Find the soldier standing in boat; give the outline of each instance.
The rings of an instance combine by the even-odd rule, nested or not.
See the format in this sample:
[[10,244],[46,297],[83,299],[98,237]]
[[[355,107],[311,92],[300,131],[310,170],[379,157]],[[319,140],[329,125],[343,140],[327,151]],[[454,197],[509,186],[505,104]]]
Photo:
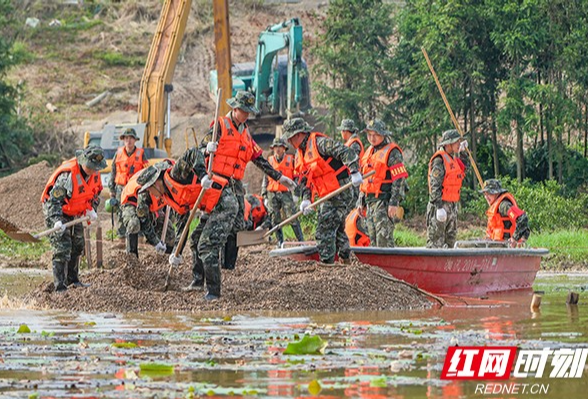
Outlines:
[[427,248],[450,248],[454,247],[457,235],[457,223],[458,205],[460,198],[460,192],[465,175],[468,161],[466,151],[468,144],[466,140],[462,140],[461,136],[457,130],[448,130],[443,133],[439,149],[430,159],[428,172],[429,200],[426,217],[427,229]]
[[[345,146],[351,149],[358,157],[360,164],[364,154],[364,146],[361,140],[358,135],[359,130],[352,119],[343,119],[340,126],[336,128],[341,132],[341,136],[344,141]],[[359,196],[359,188],[354,187],[351,189],[353,194],[353,199],[352,203],[355,205]]]
[[484,188],[480,191],[484,196],[489,205],[489,209],[486,212],[488,219],[486,238],[491,240],[500,241],[508,241],[510,247],[516,247],[525,243],[530,234],[529,221],[526,212],[519,208],[514,198],[507,190],[503,188],[500,181],[496,179],[489,179],[484,184]]

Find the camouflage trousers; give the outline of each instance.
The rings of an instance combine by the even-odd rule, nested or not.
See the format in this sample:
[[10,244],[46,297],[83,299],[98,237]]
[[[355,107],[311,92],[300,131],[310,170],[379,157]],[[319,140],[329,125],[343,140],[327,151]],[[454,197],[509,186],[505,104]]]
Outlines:
[[[192,250],[198,257],[202,263],[201,267],[203,271],[198,271],[199,263],[195,262],[193,266],[194,278],[200,272],[205,279],[209,294],[220,296],[221,288],[221,274],[219,264],[219,253],[224,250],[229,234],[234,234],[236,239],[236,230],[240,229],[244,222],[243,212],[244,208],[244,204],[243,195],[237,196],[234,191],[232,185],[226,185],[216,206],[208,216],[202,219],[199,225],[193,233],[191,239],[191,246]],[[197,239],[197,246],[194,245]]]
[[377,247],[383,247],[394,248],[394,231],[395,225],[394,220],[389,218],[388,213],[388,201],[376,201],[367,202],[366,222],[370,239],[370,246]]
[[[75,260],[84,252],[85,246],[85,242],[83,232],[83,223],[68,228],[64,231],[54,233],[49,236],[50,244],[53,252],[52,259],[53,261],[61,263],[67,263],[71,260]],[[64,224],[71,221],[76,218],[63,215],[60,219]],[[48,228],[53,228],[55,221],[53,220],[46,219],[46,224]]]
[[121,199],[123,188],[124,190],[124,185],[116,185],[115,190],[115,197],[118,202],[119,206],[117,209],[116,213],[118,221],[118,226],[116,229],[116,233],[119,238],[122,238],[126,236],[126,224],[124,221],[123,212],[121,204]]
[[447,214],[447,220],[443,222],[438,221],[436,217],[436,206],[431,203],[428,203],[427,208],[426,220],[427,228],[427,248],[453,248],[457,237],[457,227],[458,203],[444,202],[441,203]]
[[351,200],[353,195],[351,190],[346,190],[334,198],[328,200],[320,206],[317,219],[316,235],[317,245],[320,261],[326,263],[333,263],[337,253],[341,259],[346,259],[350,257],[350,246],[348,238],[345,232],[345,220],[352,206]]
[[[269,210],[271,225],[275,226],[281,223],[283,219],[282,214],[283,212],[287,218],[296,213],[297,209],[296,205],[293,199],[293,195],[288,191],[284,192],[268,192]],[[304,241],[299,220],[295,220],[290,224],[296,236],[298,241]],[[276,236],[279,242],[283,242],[283,234],[281,229],[276,232]]]
[[[150,212],[148,216],[141,218],[137,215],[137,210],[135,206],[130,204],[126,204],[121,207],[122,219],[127,236],[132,235],[137,235],[141,233],[145,233],[151,227],[154,231],[156,236],[151,238],[146,235],[146,240],[152,245],[156,245],[161,237],[165,220],[165,208],[162,209],[155,213]],[[166,233],[165,242],[169,250],[173,247],[175,242],[175,233],[172,222],[168,222]]]

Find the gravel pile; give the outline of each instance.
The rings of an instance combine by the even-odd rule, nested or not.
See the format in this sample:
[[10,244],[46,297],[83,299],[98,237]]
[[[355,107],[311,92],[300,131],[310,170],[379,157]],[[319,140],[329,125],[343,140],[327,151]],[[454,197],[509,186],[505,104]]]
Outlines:
[[121,265],[117,268],[92,271],[83,275],[82,280],[93,285],[86,289],[71,289],[62,294],[52,292],[53,283],[44,283],[29,295],[40,308],[66,309],[73,311],[100,312],[187,311],[228,310],[232,311],[275,310],[293,311],[298,310],[402,310],[429,307],[431,303],[422,295],[408,286],[389,281],[381,277],[382,272],[379,268],[362,264],[357,260],[346,266],[324,267],[315,262],[299,262],[284,258],[270,258],[265,250],[241,251],[235,271],[222,270],[222,297],[219,301],[208,302],[203,299],[204,292],[183,292],[182,288],[192,280],[188,261],[173,273],[168,292],[162,292],[168,268],[166,257],[154,255],[146,248],[139,261],[119,250],[113,250],[114,265]]
[[0,179],[0,212],[2,216],[22,229],[26,231],[39,231],[45,229],[44,218],[40,201],[43,190],[48,179],[51,175],[54,169],[45,161],[44,161],[21,170],[16,173]]

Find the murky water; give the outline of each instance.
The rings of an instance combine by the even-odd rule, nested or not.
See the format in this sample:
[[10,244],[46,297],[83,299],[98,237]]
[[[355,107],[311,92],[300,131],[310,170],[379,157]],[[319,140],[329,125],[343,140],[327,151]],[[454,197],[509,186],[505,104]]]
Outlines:
[[[512,293],[476,302],[472,305],[456,302],[454,307],[409,313],[378,312],[286,314],[282,313],[178,315],[174,314],[116,315],[17,310],[0,310],[0,397],[111,397],[120,398],[143,397],[309,397],[489,397],[475,392],[480,381],[451,381],[438,379],[449,345],[472,346],[486,345],[515,346],[526,349],[587,347],[588,327],[584,288],[588,285],[588,275],[569,276],[541,276],[536,282],[535,289],[545,291],[540,311],[533,314],[529,309],[532,293]],[[505,383],[528,384],[527,390],[547,390],[546,394],[496,394],[490,397],[538,397],[585,398],[588,373],[586,369],[580,379],[546,378],[512,378]],[[307,332],[329,342],[324,355],[284,355],[283,350],[289,343],[298,341]],[[580,304],[574,308],[565,304],[568,287],[580,293]],[[26,324],[32,333],[16,334],[20,324]],[[13,273],[10,278],[2,277],[0,281],[15,280]]]

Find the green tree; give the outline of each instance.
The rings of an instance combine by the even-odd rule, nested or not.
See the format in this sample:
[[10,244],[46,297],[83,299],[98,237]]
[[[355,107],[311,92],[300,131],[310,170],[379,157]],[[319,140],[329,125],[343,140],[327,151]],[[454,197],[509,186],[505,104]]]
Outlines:
[[12,50],[16,31],[15,27],[16,23],[13,11],[14,11],[10,0],[0,0],[0,170],[11,169],[15,166],[23,163],[23,153],[32,145],[32,135],[24,120],[17,116],[15,108],[16,89],[6,81],[7,71],[18,63],[18,58],[13,55]]
[[331,0],[329,4],[327,15],[324,21],[324,30],[311,50],[317,58],[312,70],[316,78],[314,82],[317,100],[331,109],[329,125],[334,126],[343,118],[352,118],[360,122],[380,115],[390,100],[389,89],[393,81],[388,66],[390,56],[389,45],[393,30],[391,15],[393,7],[380,0]]

